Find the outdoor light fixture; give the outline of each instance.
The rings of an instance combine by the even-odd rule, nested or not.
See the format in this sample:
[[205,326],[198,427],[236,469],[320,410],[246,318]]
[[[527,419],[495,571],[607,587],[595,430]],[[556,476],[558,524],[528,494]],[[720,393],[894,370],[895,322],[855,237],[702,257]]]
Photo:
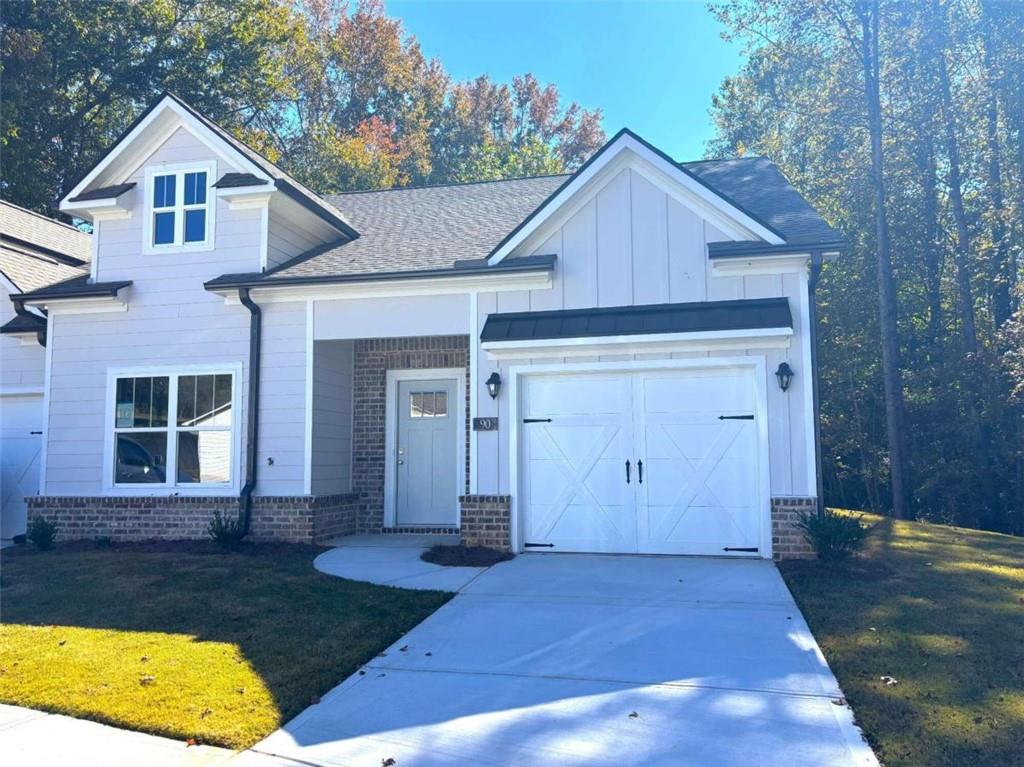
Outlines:
[[495,370],[485,382],[489,394],[492,399],[496,399],[499,393],[501,385],[501,378],[498,372]]
[[783,392],[787,391],[791,383],[794,373],[788,362],[782,361],[775,372],[780,387]]

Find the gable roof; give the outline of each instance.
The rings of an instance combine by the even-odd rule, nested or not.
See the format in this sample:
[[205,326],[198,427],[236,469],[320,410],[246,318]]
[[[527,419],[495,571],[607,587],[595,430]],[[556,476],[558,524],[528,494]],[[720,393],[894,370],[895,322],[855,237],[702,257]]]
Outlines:
[[[92,199],[93,191],[88,188],[112,162],[123,148],[129,144],[165,110],[170,109],[194,130],[206,130],[225,144],[244,171],[252,176],[255,183],[266,183],[260,174],[269,178],[277,188],[348,237],[358,237],[358,233],[351,225],[342,213],[280,168],[172,92],[164,92],[132,122],[83,176],[77,180],[62,202],[73,202]],[[104,189],[114,189],[117,185],[107,184]]]
[[0,201],[0,273],[21,292],[31,291],[87,274],[86,265],[90,256],[91,236],[76,228],[4,201]]

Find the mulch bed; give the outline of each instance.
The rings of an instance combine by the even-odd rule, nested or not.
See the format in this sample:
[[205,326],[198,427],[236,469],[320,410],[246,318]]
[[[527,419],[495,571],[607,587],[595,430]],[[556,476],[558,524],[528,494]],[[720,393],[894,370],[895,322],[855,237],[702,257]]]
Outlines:
[[513,553],[480,546],[470,547],[459,545],[436,545],[420,555],[423,561],[443,566],[489,567],[500,562],[511,560],[515,557]]

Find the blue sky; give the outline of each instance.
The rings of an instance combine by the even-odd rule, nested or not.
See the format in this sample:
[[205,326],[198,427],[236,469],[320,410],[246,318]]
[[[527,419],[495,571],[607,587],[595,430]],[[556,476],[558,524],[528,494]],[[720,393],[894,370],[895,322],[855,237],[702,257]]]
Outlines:
[[704,142],[714,134],[708,113],[711,97],[725,76],[737,73],[743,61],[740,46],[721,41],[719,25],[702,2],[579,2],[416,0],[386,0],[387,15],[403,19],[407,32],[416,35],[427,57],[438,57],[451,75],[461,81],[487,72],[496,81],[509,82],[514,75],[532,71],[542,83],[556,83],[565,101],[575,100],[587,108],[603,108],[605,131],[610,135],[627,126],[679,160],[698,159],[704,156]]

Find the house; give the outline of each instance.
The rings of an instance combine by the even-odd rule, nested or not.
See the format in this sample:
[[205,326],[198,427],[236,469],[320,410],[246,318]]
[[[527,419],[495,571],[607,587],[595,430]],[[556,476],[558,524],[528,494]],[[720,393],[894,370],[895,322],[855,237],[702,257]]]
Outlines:
[[213,515],[239,516],[253,538],[319,541],[354,532],[461,533],[467,543],[528,550],[783,557],[808,553],[792,523],[818,496],[811,285],[822,261],[841,251],[841,240],[766,158],[679,163],[625,129],[571,175],[318,196],[174,95],[166,94],[146,110],[61,202],[61,210],[94,225],[89,274],[13,296],[26,307],[47,314],[44,425],[39,494],[28,499],[29,512],[55,521],[63,538],[202,538]]
[[43,418],[43,402],[46,319],[39,309],[29,309],[11,300],[10,295],[36,290],[86,273],[90,252],[90,237],[86,232],[0,200],[0,283],[4,294],[0,302],[0,539],[8,541],[25,533],[26,513],[25,496],[37,494]]

